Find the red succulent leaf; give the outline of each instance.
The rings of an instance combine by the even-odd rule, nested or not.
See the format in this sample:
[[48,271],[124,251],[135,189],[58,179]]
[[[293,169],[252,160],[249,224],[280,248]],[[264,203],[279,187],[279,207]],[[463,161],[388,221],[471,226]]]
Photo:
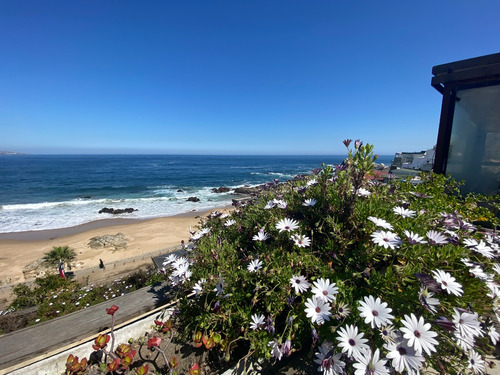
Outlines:
[[148,349],[151,349],[153,347],[160,346],[161,342],[162,341],[160,337],[154,337],[148,340]]
[[95,351],[103,348],[106,346],[110,339],[110,336],[106,334],[99,334],[97,338],[95,339],[93,347]]
[[169,362],[169,364],[171,368],[175,368],[179,363],[176,357],[174,355]]
[[130,345],[122,343],[117,348],[115,352],[120,358],[123,358],[132,351],[132,347]]
[[149,366],[146,364],[144,364],[142,365],[136,369],[136,375],[144,375],[148,373],[149,371]]
[[172,319],[170,319],[163,323],[163,326],[162,331],[165,333],[169,332],[172,328],[173,327],[173,323]]
[[110,308],[106,308],[106,310],[107,314],[111,315],[115,315],[114,314],[119,308],[118,306],[114,305],[113,304]]
[[119,369],[120,365],[120,360],[119,358],[115,358],[112,362],[108,364],[107,369],[107,371],[112,372],[113,372]]
[[198,375],[200,374],[199,367],[199,366],[196,362],[194,365],[189,368],[189,374],[192,375]]
[[212,336],[208,337],[204,335],[202,340],[205,347],[208,350],[212,349],[215,345],[215,342],[213,337]]
[[202,340],[203,333],[202,335],[201,331],[197,331],[193,337],[193,341],[197,343],[197,342],[201,342]]
[[121,362],[121,369],[126,371],[133,362],[133,359],[136,353],[135,349],[134,351],[131,352],[124,357]]
[[70,354],[67,359],[66,363],[66,367],[69,368],[75,364],[76,363],[78,363],[78,357],[73,355],[74,354]]

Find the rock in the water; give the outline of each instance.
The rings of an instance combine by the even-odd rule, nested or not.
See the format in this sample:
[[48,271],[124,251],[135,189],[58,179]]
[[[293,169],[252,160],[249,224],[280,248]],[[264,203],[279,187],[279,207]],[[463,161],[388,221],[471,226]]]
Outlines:
[[117,209],[104,207],[98,212],[99,214],[103,213],[116,214],[131,213],[135,211],[137,211],[138,210],[133,208]]
[[187,201],[192,202],[198,202],[201,200],[197,197],[189,197],[187,200]]
[[212,188],[211,191],[215,193],[225,193],[230,191],[230,188],[226,187],[221,187],[217,188]]
[[118,233],[115,235],[106,235],[94,237],[89,240],[88,246],[93,249],[97,249],[101,248],[112,247],[116,250],[124,248],[127,248],[127,240],[122,233]]

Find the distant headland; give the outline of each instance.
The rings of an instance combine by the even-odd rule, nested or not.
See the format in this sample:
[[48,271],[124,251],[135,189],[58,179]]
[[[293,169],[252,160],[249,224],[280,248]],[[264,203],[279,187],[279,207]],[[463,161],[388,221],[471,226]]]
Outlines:
[[26,155],[25,153],[9,151],[0,151],[0,155]]

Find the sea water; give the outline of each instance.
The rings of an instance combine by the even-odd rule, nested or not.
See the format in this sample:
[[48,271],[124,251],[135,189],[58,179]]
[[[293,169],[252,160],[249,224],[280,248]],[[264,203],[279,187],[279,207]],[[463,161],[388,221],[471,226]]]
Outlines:
[[[231,189],[244,186],[254,186],[277,179],[282,182],[301,174],[309,174],[324,163],[334,165],[341,163],[345,156],[235,156],[144,155],[0,155],[0,233],[65,228],[103,219],[116,218],[142,219],[169,216],[194,211],[201,211],[229,205],[235,196],[232,192],[215,194],[212,189],[224,186]],[[118,215],[98,213],[104,207],[118,209],[133,208],[138,211]],[[382,156],[376,161],[389,165],[393,156]],[[200,202],[188,202],[189,197],[198,197]]]

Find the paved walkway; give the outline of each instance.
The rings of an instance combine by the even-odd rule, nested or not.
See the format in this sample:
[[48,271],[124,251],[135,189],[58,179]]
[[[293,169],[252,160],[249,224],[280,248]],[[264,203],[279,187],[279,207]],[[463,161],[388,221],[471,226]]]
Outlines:
[[120,307],[116,315],[116,324],[120,324],[166,303],[165,291],[167,287],[165,283],[152,287],[144,288],[106,302],[42,323],[0,336],[0,374],[4,373],[4,369],[41,355],[46,354],[54,350],[90,337],[110,327],[111,323],[111,318],[105,311],[114,304]]

